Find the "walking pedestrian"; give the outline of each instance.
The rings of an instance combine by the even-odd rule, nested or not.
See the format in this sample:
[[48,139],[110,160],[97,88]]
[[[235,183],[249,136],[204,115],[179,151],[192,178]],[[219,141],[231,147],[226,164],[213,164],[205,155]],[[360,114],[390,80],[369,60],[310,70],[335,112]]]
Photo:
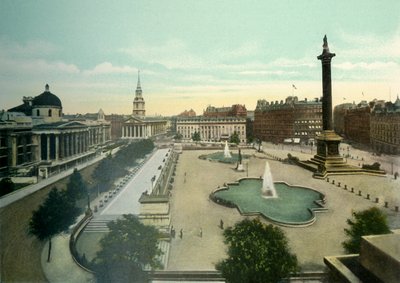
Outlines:
[[223,229],[224,229],[224,223],[222,219],[220,221],[220,228]]
[[183,236],[183,229],[181,229],[180,232],[180,237],[182,240]]
[[200,226],[200,230],[199,235],[201,239],[202,237],[202,233],[203,235],[202,228]]

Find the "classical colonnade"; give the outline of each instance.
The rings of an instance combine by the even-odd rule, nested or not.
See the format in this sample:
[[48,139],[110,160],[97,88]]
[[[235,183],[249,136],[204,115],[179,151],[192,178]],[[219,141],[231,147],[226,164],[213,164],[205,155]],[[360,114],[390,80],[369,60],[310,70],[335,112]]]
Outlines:
[[166,132],[166,123],[164,122],[161,122],[157,123],[149,123],[138,125],[131,124],[127,124],[123,125],[122,130],[122,138],[133,138],[142,139],[146,138]]
[[99,128],[94,128],[90,129],[85,129],[73,131],[60,132],[52,131],[45,132],[40,134],[39,144],[40,156],[41,160],[56,160],[67,158],[76,154],[81,154],[89,151],[91,146],[104,143],[110,139],[109,133],[107,136],[107,129]]

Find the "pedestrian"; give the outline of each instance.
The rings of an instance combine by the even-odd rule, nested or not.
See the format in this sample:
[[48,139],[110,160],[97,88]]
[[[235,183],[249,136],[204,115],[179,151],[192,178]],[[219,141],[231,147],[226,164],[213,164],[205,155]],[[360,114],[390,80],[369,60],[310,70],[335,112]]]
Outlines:
[[224,223],[222,219],[220,221],[220,228],[223,229],[224,229]]
[[202,230],[202,228],[200,226],[200,230],[199,235],[201,239],[202,237],[202,233],[203,235]]
[[183,229],[181,229],[180,232],[180,237],[182,240],[183,236]]

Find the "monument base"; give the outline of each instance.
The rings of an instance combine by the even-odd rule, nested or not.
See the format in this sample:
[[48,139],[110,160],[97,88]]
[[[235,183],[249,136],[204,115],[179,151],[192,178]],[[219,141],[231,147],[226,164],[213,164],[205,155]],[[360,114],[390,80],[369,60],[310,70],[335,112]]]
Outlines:
[[244,171],[243,164],[238,164],[237,168],[235,169],[238,171]]
[[341,137],[337,135],[334,131],[325,130],[316,138],[317,142],[317,154],[308,161],[301,161],[301,166],[314,172],[313,177],[322,179],[329,175],[361,174],[370,174],[383,175],[386,173],[380,170],[376,170],[373,172],[370,170],[366,170],[359,167],[350,165],[340,156],[339,149],[339,145],[342,139]]

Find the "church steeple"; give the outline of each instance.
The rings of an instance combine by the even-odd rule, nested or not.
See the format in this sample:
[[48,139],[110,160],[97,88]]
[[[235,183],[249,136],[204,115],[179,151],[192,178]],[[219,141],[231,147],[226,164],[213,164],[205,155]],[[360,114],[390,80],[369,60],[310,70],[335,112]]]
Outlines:
[[138,76],[137,87],[135,93],[135,97],[133,103],[133,108],[132,115],[138,117],[144,117],[145,115],[145,102],[142,96],[142,92],[140,78],[140,70],[138,70]]
[[142,96],[142,92],[140,78],[140,70],[138,70],[138,78],[136,92],[135,91],[136,95],[137,96]]

